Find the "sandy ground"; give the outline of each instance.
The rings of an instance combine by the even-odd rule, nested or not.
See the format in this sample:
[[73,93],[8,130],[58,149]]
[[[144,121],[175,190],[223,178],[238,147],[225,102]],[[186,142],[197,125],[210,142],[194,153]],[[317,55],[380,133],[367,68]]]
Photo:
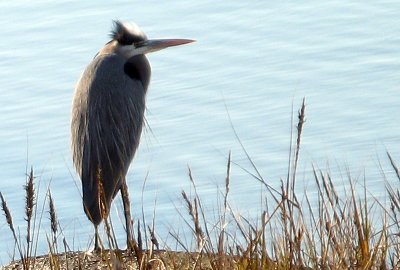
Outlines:
[[[101,252],[69,252],[52,255],[39,256],[29,262],[30,266],[29,269],[106,269],[139,269],[137,260],[135,255],[125,250],[105,250]],[[191,254],[179,252],[154,251],[151,256],[151,260],[149,252],[143,253],[144,261],[147,261],[147,266],[141,269],[185,269],[192,268],[197,260],[198,266],[202,265],[201,269],[211,269],[210,265],[205,265],[202,259],[199,260],[198,254],[195,253]],[[2,268],[2,270],[23,269],[23,265],[21,261],[14,261]]]

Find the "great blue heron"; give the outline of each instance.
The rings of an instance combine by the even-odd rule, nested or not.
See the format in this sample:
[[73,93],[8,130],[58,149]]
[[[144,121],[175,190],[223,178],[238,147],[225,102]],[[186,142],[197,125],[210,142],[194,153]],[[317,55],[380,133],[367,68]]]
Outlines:
[[149,40],[143,32],[135,25],[115,21],[111,36],[112,40],[103,47],[85,69],[76,87],[74,96],[72,109],[71,134],[73,161],[82,182],[84,212],[95,226],[95,250],[99,249],[98,225],[108,217],[112,200],[120,190],[122,196],[126,224],[128,248],[131,247],[132,235],[131,220],[127,186],[125,178],[130,164],[138,147],[144,121],[145,98],[149,83],[151,71],[150,65],[145,54],[173,46],[194,42],[188,39],[161,39]]

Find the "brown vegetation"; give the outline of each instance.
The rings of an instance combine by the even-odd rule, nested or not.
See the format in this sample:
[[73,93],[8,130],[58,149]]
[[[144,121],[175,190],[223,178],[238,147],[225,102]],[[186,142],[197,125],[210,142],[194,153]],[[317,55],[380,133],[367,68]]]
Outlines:
[[[180,214],[191,231],[195,246],[187,246],[176,231],[171,228],[170,234],[183,251],[179,252],[169,249],[159,250],[159,245],[154,233],[154,227],[140,225],[137,219],[136,242],[133,251],[122,251],[113,246],[115,239],[111,233],[113,229],[107,228],[110,249],[95,253],[70,251],[64,238],[62,249],[57,246],[57,231],[59,227],[54,203],[49,190],[48,194],[52,236],[48,238],[49,254],[42,256],[35,256],[35,231],[35,220],[36,207],[33,170],[29,175],[26,187],[26,217],[27,225],[26,244],[17,237],[11,213],[1,192],[2,209],[13,235],[20,258],[4,269],[190,269],[395,269],[400,267],[399,223],[400,207],[400,193],[399,189],[387,184],[387,191],[390,202],[390,208],[386,210],[384,205],[367,196],[367,187],[358,195],[353,178],[348,174],[349,189],[346,194],[338,193],[330,174],[314,167],[313,174],[317,193],[316,200],[312,200],[305,194],[298,195],[295,190],[298,160],[300,155],[301,137],[305,122],[305,106],[304,99],[299,113],[296,136],[290,154],[287,178],[281,181],[280,190],[275,189],[266,182],[251,159],[239,138],[238,140],[253,167],[254,172],[248,175],[262,183],[266,196],[265,208],[259,213],[258,221],[251,221],[233,211],[229,203],[232,157],[228,155],[224,190],[220,192],[221,208],[217,222],[212,222],[208,219],[200,197],[197,192],[194,178],[189,167],[189,178],[194,190],[193,196],[182,190],[182,197],[188,214]],[[388,152],[389,160],[400,182],[400,173],[395,161]],[[145,239],[147,247],[143,249],[142,228],[148,229],[150,237]],[[379,223],[371,219],[374,210],[378,214]]]

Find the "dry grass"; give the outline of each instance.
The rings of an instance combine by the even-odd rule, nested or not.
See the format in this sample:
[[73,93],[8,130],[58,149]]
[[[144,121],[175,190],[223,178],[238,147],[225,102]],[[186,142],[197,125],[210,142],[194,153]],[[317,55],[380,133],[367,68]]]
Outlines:
[[[14,227],[11,213],[1,192],[0,197],[4,214],[15,241],[20,258],[5,269],[104,269],[309,269],[399,269],[400,247],[399,243],[400,227],[400,189],[387,184],[387,192],[390,203],[389,209],[379,202],[367,195],[367,188],[364,183],[364,189],[355,188],[355,179],[348,175],[348,191],[342,194],[336,190],[334,181],[329,173],[314,167],[311,178],[315,184],[316,196],[309,198],[306,192],[296,192],[296,179],[301,150],[301,139],[305,124],[305,101],[304,99],[298,115],[297,128],[292,140],[287,178],[281,181],[279,189],[273,188],[266,182],[235,132],[238,140],[251,165],[249,176],[262,183],[266,202],[257,220],[251,220],[235,212],[230,205],[231,167],[233,163],[230,152],[228,155],[224,188],[218,192],[219,209],[218,216],[215,221],[208,217],[198,192],[195,180],[189,167],[188,176],[194,191],[192,194],[182,190],[182,199],[186,208],[186,213],[178,212],[191,232],[192,244],[188,244],[176,228],[170,228],[170,235],[181,253],[164,244],[165,250],[159,250],[159,242],[155,235],[154,218],[151,226],[147,225],[143,215],[142,219],[137,221],[136,237],[133,252],[118,250],[111,221],[105,222],[108,246],[113,248],[97,253],[88,253],[69,250],[67,242],[64,238],[62,248],[58,244],[58,238],[60,234],[55,205],[49,190],[48,195],[51,236],[47,237],[49,250],[48,255],[36,257],[34,253],[32,218],[36,216],[34,178],[32,169],[28,177],[26,188],[26,220],[27,224],[26,243],[20,240]],[[400,175],[398,167],[392,156],[388,152],[388,158],[400,182]]]

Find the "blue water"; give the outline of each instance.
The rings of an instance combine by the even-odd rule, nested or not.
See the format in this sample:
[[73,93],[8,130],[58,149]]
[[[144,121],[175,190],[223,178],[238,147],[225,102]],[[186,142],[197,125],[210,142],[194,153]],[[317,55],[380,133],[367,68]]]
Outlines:
[[[79,183],[72,165],[69,149],[69,124],[71,103],[74,86],[85,66],[108,39],[112,19],[134,21],[152,38],[196,38],[196,43],[155,53],[149,56],[153,70],[146,115],[149,126],[143,134],[141,144],[128,176],[134,217],[141,215],[143,180],[148,177],[143,195],[145,215],[151,217],[156,203],[158,231],[161,239],[166,239],[170,227],[176,225],[176,208],[181,209],[180,190],[191,190],[186,170],[190,166],[201,194],[213,213],[212,207],[218,186],[223,187],[228,152],[232,151],[233,161],[246,169],[252,169],[230,125],[229,116],[237,133],[249,154],[268,183],[278,189],[280,179],[286,176],[291,126],[292,102],[295,114],[304,96],[307,104],[306,122],[302,140],[299,189],[312,193],[312,164],[323,169],[329,168],[339,186],[347,183],[344,175],[349,172],[356,178],[365,175],[368,189],[374,196],[384,199],[383,176],[379,168],[379,162],[390,181],[394,177],[384,152],[388,149],[400,164],[400,126],[397,121],[400,114],[400,1],[308,1],[304,2],[236,1],[169,2],[149,1],[28,1],[0,1],[0,189],[13,213],[15,223],[24,235],[23,190],[27,168],[34,167],[41,194],[39,201],[40,213],[46,188],[50,185],[63,233],[72,249],[88,250],[92,229],[82,210]],[[260,184],[238,166],[232,165],[231,201],[236,210],[245,215],[255,213],[260,206]],[[0,265],[8,262],[15,247],[3,216],[0,220]],[[47,252],[45,236],[50,230],[45,205],[38,253]],[[121,210],[121,202],[117,199],[113,215],[120,241],[124,239],[117,212]]]

